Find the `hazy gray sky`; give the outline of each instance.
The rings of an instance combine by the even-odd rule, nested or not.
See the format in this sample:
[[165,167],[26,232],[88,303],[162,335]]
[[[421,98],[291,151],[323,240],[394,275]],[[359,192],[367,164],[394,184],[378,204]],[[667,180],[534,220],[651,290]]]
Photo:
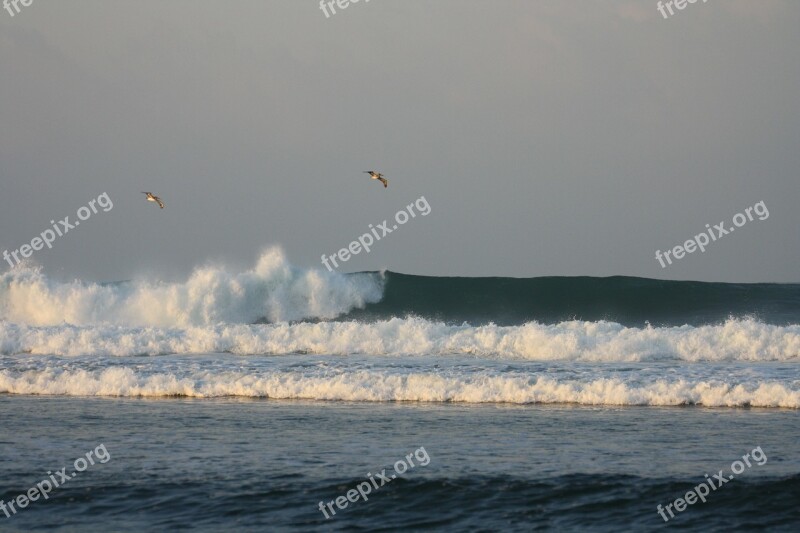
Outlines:
[[[316,0],[215,1],[190,0],[80,1],[35,0],[13,17],[0,10],[0,251],[18,249],[51,225],[106,191],[115,207],[96,215],[33,256],[51,277],[118,280],[149,272],[165,279],[184,278],[194,266],[218,260],[236,267],[251,266],[263,248],[279,243],[297,266],[321,268],[320,255],[333,253],[424,194],[432,209],[428,217],[418,217],[344,265],[344,271],[388,269],[405,273],[473,276],[616,275],[721,281],[800,281],[800,59],[800,3],[792,0],[716,0],[694,3],[665,21],[653,0],[482,0],[363,0],[326,19]],[[687,239],[763,200],[771,213],[663,270],[653,255]],[[361,172],[375,168],[391,180],[387,190]],[[145,201],[140,191],[153,191],[165,200],[165,210]]]

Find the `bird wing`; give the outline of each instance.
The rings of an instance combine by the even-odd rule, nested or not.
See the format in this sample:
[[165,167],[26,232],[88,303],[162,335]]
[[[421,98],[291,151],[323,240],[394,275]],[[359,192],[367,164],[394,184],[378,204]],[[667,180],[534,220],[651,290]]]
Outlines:
[[388,186],[388,180],[386,178],[382,178],[381,176],[380,180],[383,184],[386,189]]
[[159,197],[155,197],[156,202],[157,202],[161,209],[165,208],[164,207],[164,204]]

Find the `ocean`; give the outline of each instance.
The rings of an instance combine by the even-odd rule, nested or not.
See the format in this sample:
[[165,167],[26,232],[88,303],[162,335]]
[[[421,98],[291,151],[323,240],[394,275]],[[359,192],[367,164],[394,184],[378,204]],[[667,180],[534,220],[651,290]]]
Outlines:
[[267,249],[250,271],[204,265],[179,282],[139,279],[106,283],[55,280],[37,268],[17,267],[0,277],[0,531],[156,531],[177,529],[213,531],[441,530],[445,531],[652,530],[668,527],[707,531],[762,529],[796,531],[800,523],[800,284],[725,284],[614,277],[465,278],[412,276],[387,271],[346,274],[294,267],[279,248]]

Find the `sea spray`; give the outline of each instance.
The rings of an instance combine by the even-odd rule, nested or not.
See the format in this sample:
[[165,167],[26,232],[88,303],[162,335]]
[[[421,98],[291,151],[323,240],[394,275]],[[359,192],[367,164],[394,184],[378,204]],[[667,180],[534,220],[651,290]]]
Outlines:
[[261,255],[253,269],[242,272],[234,272],[223,267],[209,266],[198,268],[183,283],[170,283],[148,280],[103,284],[78,281],[62,283],[50,279],[38,268],[16,268],[0,275],[0,318],[14,323],[43,326],[67,323],[74,325],[111,324],[130,326],[187,327],[227,323],[252,323],[262,320],[273,322],[297,320],[308,318],[329,319],[381,299],[384,281],[379,273],[348,275],[324,272],[318,269],[301,269],[290,265],[280,248],[270,248]]

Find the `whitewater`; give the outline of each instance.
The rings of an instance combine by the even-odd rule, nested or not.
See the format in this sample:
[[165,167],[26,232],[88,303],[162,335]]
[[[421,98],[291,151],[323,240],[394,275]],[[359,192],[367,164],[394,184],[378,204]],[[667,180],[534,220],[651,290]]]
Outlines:
[[[678,306],[666,324],[638,326],[609,318],[560,320],[557,314],[534,316],[544,299],[525,297],[503,325],[478,317],[510,300],[485,281],[403,277],[385,272],[346,274],[294,267],[278,247],[265,250],[252,269],[240,273],[219,265],[198,267],[184,282],[169,283],[145,279],[102,284],[82,281],[56,282],[36,268],[17,268],[0,275],[0,393],[84,396],[199,397],[235,396],[280,399],[494,403],[573,403],[591,405],[686,405],[800,408],[800,325],[793,321],[795,286],[744,287],[676,285],[690,295],[701,289],[719,302],[732,302],[701,313]],[[626,289],[676,291],[651,280],[589,280],[593,291],[607,290],[606,304]],[[463,295],[464,288],[452,287],[433,306],[423,302],[428,286],[440,291],[449,283],[468,283],[487,304],[468,309],[445,300]],[[734,307],[744,290],[765,309],[774,309],[774,293],[782,290],[780,320],[765,320],[756,309]],[[540,295],[541,279],[515,281]],[[548,292],[566,281],[546,280]],[[724,320],[716,319],[727,304],[729,312]],[[581,302],[567,312],[580,315]]]
[[288,321],[312,317],[326,319],[333,318],[355,307],[363,307],[365,303],[379,301],[382,291],[381,276],[368,274],[348,276],[316,270],[301,270],[291,266],[280,249],[273,248],[264,252],[253,269],[235,274],[221,266],[198,267],[184,283],[166,283],[144,280],[107,284],[81,282],[61,283],[52,281],[38,268],[32,267],[12,269],[0,276],[0,317],[15,323],[34,325],[59,325],[65,323],[76,325],[105,324],[140,326],[184,327],[226,323],[251,323],[259,320]]

